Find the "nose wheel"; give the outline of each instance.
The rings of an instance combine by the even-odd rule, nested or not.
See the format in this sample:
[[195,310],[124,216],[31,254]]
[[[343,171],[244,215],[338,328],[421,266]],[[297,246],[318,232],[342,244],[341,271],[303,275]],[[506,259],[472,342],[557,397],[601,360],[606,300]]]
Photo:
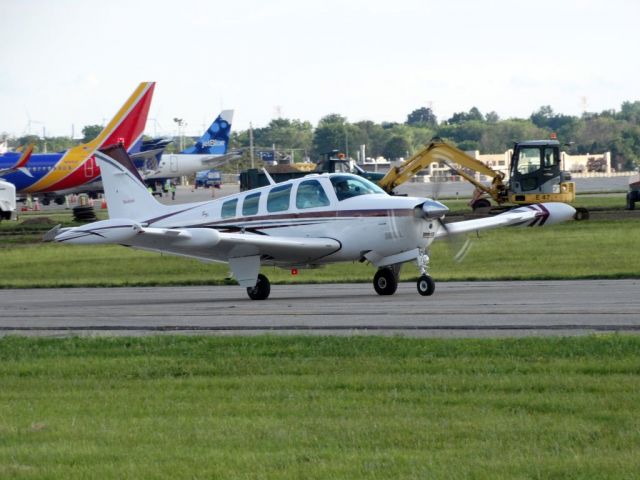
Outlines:
[[270,293],[270,283],[267,277],[262,274],[258,274],[256,285],[253,287],[247,287],[247,293],[250,299],[255,300],[263,300],[267,299]]
[[430,296],[434,293],[435,289],[435,283],[431,276],[427,275],[427,269],[429,265],[429,257],[425,250],[420,250],[418,256],[416,260],[421,275],[417,282],[417,289],[419,294],[423,296]]
[[431,276],[424,274],[420,276],[417,282],[417,289],[419,294],[423,296],[430,296],[434,293],[435,289],[435,283]]

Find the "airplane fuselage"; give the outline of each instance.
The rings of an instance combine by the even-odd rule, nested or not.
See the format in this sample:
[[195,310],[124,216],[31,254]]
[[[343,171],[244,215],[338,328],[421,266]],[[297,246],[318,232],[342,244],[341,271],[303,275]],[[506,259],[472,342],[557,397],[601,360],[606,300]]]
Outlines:
[[[364,194],[339,200],[329,175],[309,175],[309,176],[201,203],[176,206],[174,213],[155,219],[141,219],[141,225],[157,228],[203,228],[214,229],[221,232],[241,233],[278,237],[323,238],[335,240],[339,245],[333,253],[319,258],[292,258],[282,261],[264,258],[261,263],[285,266],[304,266],[363,259],[365,254],[373,251],[380,258],[428,246],[433,241],[438,223],[417,218],[415,208],[427,199],[421,198],[391,196],[383,192]],[[189,252],[195,256],[216,261],[226,261],[237,253],[220,249],[214,251],[193,249]],[[161,248],[166,251],[166,246],[158,245],[156,239],[139,234],[126,244],[135,247],[155,250]],[[304,204],[303,189],[321,187],[325,197],[320,206],[308,206]],[[288,198],[278,206],[273,192],[283,194]],[[350,175],[342,177],[359,178]]]
[[212,160],[222,155],[202,154],[185,154],[178,153],[174,154],[163,154],[156,170],[149,172],[144,175],[145,180],[157,180],[191,175],[199,171],[208,168],[214,168],[213,166],[209,167],[205,160]]
[[[14,184],[18,193],[33,193],[58,191],[88,183],[99,177],[100,172],[93,156],[93,150],[87,152],[84,146],[77,146],[60,153],[32,154],[27,166],[31,176],[22,171],[16,171],[5,175],[3,179]],[[13,159],[0,157],[0,169],[5,163],[9,164]]]

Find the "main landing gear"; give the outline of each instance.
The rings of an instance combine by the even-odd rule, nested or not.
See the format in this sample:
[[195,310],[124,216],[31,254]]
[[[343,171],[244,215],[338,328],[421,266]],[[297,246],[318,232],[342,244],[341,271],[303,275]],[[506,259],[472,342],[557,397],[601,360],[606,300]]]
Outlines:
[[[398,283],[399,268],[395,269],[392,267],[383,267],[378,270],[374,276],[373,283],[375,291],[380,295],[393,295],[397,289]],[[394,271],[397,270],[398,274]]]
[[253,300],[263,300],[267,299],[270,293],[270,283],[267,277],[262,274],[258,274],[256,286],[252,287],[247,287],[247,292],[249,297]]
[[[380,295],[391,295],[395,293],[397,289],[401,264],[389,266],[380,268],[376,273],[373,280],[373,285],[376,292]],[[420,250],[416,260],[421,274],[417,282],[417,290],[420,295],[425,296],[431,296],[435,290],[435,282],[427,273],[429,258],[424,250]]]

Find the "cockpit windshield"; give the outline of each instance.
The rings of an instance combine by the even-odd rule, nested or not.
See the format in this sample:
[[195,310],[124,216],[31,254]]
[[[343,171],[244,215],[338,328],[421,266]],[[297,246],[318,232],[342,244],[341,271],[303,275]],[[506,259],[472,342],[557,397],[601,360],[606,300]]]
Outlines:
[[370,194],[384,194],[385,192],[378,186],[363,178],[350,175],[341,175],[337,176],[331,176],[330,180],[333,186],[339,201],[356,196]]

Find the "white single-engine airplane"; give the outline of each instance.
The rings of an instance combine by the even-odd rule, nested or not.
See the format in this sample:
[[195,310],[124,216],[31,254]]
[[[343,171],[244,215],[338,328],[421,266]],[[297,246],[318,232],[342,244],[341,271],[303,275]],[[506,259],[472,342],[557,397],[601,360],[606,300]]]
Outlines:
[[435,283],[427,273],[428,261],[427,248],[436,238],[503,226],[539,226],[555,224],[573,218],[575,209],[563,203],[539,204],[517,208],[493,217],[443,224],[442,219],[448,210],[442,203],[426,198],[391,196],[364,178],[349,174],[315,174],[205,202],[169,206],[158,203],[144,185],[124,149],[113,146],[96,153],[103,181],[110,219],[72,228],[54,227],[43,240],[77,244],[119,244],[135,248],[190,257],[206,262],[228,262],[230,269],[240,285],[246,287],[250,299],[265,300],[270,294],[270,281],[259,271],[262,264],[290,268],[303,268],[344,261],[368,261],[378,268],[373,280],[374,290],[381,295],[391,295],[396,291],[400,267],[404,262],[416,261],[421,275],[417,283],[418,292],[426,297],[434,292]]

